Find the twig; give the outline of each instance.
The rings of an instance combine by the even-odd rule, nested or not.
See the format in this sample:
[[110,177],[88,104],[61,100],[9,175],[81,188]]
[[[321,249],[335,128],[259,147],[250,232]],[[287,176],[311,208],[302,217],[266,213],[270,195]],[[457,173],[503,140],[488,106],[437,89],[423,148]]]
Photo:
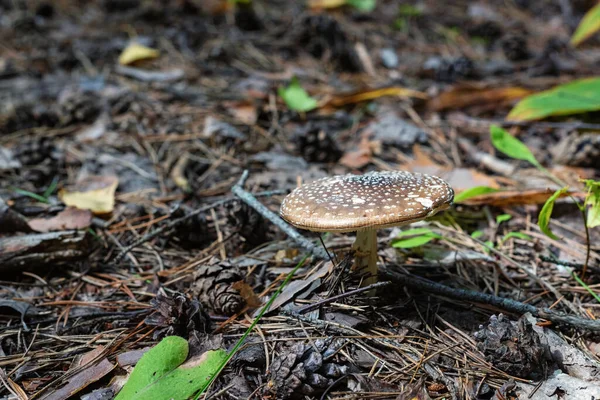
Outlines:
[[233,186],[232,191],[237,197],[260,214],[264,218],[272,223],[281,230],[302,247],[313,255],[326,260],[328,256],[325,250],[311,241],[307,239],[265,206],[257,200],[255,196],[243,189],[243,186],[248,177],[248,172],[246,169],[237,183]]
[[417,289],[459,300],[491,305],[505,310],[511,312],[519,314],[531,313],[535,317],[545,319],[554,323],[571,325],[572,327],[594,331],[600,331],[600,321],[596,320],[590,320],[575,316],[569,315],[546,308],[538,308],[532,305],[509,299],[464,289],[456,289],[419,277],[415,277],[404,275],[386,268],[383,272],[390,280],[401,283],[411,288]]
[[[540,260],[554,264],[561,265],[579,270],[583,269],[585,265],[583,263],[573,262],[543,255],[539,255]],[[595,273],[600,273],[600,268],[594,267],[588,265],[587,270],[591,271]]]
[[379,282],[357,289],[353,290],[334,296],[322,300],[313,304],[310,304],[302,308],[297,311],[298,314],[303,314],[318,308],[322,306],[344,298],[353,296],[357,294],[385,286],[389,285],[393,282],[386,281]]
[[[554,311],[547,308],[537,308],[531,305],[509,299],[463,289],[456,289],[421,278],[407,276],[385,268],[380,270],[392,281],[399,282],[408,286],[455,299],[491,305],[513,313],[524,314],[529,312],[536,317],[545,319],[554,323],[565,324],[577,328],[593,331],[600,331],[600,321],[591,320]],[[328,255],[324,250],[305,238],[257,200],[252,194],[244,190],[242,186],[248,177],[248,171],[244,171],[241,178],[232,189],[233,193],[268,220],[279,228],[297,243],[315,256],[327,261]],[[527,268],[521,266],[527,273],[532,274]],[[498,253],[502,256],[506,257],[503,253]],[[516,263],[509,258],[512,263]]]

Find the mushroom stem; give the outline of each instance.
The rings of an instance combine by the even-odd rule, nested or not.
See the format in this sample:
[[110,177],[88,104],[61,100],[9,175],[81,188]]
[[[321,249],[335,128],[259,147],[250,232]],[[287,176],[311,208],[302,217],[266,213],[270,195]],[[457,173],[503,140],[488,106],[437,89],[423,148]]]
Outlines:
[[363,280],[362,285],[363,287],[371,284],[377,282],[378,278],[378,273],[377,262],[378,258],[377,253],[377,231],[374,229],[367,229],[358,231],[355,241],[352,247],[355,252],[355,262],[352,270],[362,270],[368,273],[368,277]]

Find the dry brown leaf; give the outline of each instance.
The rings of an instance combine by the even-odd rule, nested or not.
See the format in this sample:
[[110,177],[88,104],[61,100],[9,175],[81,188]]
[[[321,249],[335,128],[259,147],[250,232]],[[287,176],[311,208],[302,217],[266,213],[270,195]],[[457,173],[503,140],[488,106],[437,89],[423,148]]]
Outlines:
[[335,8],[340,7],[347,4],[347,0],[309,0],[308,3],[308,7],[313,10],[326,9],[331,8]]
[[[97,363],[88,363],[76,366],[82,368],[81,370],[70,377],[67,384],[57,389],[52,391],[46,395],[40,398],[44,400],[61,400],[69,398],[88,386],[89,385],[101,379],[114,369],[115,365],[109,362],[107,358],[104,358]],[[92,350],[92,353],[97,354],[97,351]]]
[[485,89],[473,88],[457,87],[443,93],[428,101],[428,107],[433,110],[438,111],[448,109],[458,109],[474,105],[478,105],[500,103],[513,100],[517,100],[526,96],[532,93],[532,91],[518,87],[494,88],[483,88]]
[[372,161],[373,150],[374,148],[373,144],[364,136],[358,146],[358,149],[353,151],[347,152],[343,155],[339,161],[340,164],[345,166],[349,168],[356,168],[356,169],[364,167]]
[[236,119],[244,124],[249,125],[254,125],[258,118],[258,114],[256,108],[254,104],[250,102],[228,102],[223,104],[229,113]]
[[259,298],[255,293],[250,285],[243,281],[234,282],[231,287],[239,292],[240,296],[244,299],[246,304],[249,308],[254,309],[260,307],[262,303]]
[[117,176],[89,176],[74,185],[74,187],[63,189],[59,191],[59,198],[68,206],[78,207],[76,208],[90,210],[95,214],[103,214],[113,212],[115,201],[115,193],[119,182]]
[[[523,191],[511,190],[490,193],[470,198],[464,201],[463,204],[470,205],[485,205],[501,207],[521,205],[528,205],[543,204],[554,192],[554,190],[548,189],[535,189]],[[586,193],[580,192],[563,193],[560,197],[572,196],[581,198],[585,197]]]
[[92,212],[89,210],[80,209],[73,207],[68,207],[55,216],[51,218],[38,218],[30,220],[28,224],[34,230],[38,232],[46,232],[66,230],[73,230],[86,229],[91,225],[92,219]]
[[410,89],[401,87],[389,87],[385,88],[361,91],[350,93],[351,94],[337,95],[333,96],[324,106],[341,107],[347,105],[376,99],[385,96],[408,97],[424,99],[428,98],[425,93]]

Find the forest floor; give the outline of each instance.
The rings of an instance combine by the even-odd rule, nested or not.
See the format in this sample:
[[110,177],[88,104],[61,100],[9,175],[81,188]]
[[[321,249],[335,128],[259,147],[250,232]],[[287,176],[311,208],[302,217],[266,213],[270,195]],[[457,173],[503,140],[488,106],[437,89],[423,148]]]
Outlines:
[[[514,160],[495,150],[490,139],[490,126],[497,124],[521,140],[545,168],[569,186],[575,199],[587,192],[580,179],[598,179],[600,165],[599,114],[594,112],[536,122],[507,122],[505,118],[517,101],[528,94],[597,73],[600,62],[600,43],[596,37],[576,48],[568,45],[572,32],[594,1],[378,1],[371,12],[348,6],[323,10],[300,1],[140,0],[62,1],[0,0],[0,399],[112,399],[143,353],[169,335],[187,339],[191,358],[213,349],[231,350],[303,257],[310,255],[250,332],[240,349],[201,397],[215,399],[567,399],[600,397],[600,297],[599,232],[590,228],[588,241],[579,209],[568,197],[557,201],[549,225],[556,238],[545,235],[536,222],[542,205],[560,185],[528,162]],[[297,186],[325,176],[399,169],[441,176],[459,193],[481,186],[497,189],[457,203],[431,221],[379,230],[379,287],[361,291],[361,275],[350,268],[353,234],[317,234],[300,230],[301,238],[273,223],[273,214],[252,208],[255,199],[277,215],[283,197]],[[281,98],[289,84],[296,81],[317,102],[309,112],[296,112]],[[119,59],[132,42],[144,46],[136,61]],[[334,259],[323,258],[323,244]]]

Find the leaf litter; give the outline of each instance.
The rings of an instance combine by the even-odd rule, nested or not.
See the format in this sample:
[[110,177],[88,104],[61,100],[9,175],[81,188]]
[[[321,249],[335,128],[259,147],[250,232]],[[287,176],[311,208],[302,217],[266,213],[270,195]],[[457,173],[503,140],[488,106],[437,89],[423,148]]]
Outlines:
[[[151,398],[394,398],[509,399],[597,393],[598,239],[600,149],[597,92],[598,5],[572,1],[569,9],[549,1],[496,3],[464,0],[435,7],[426,2],[346,1],[283,2],[210,0],[165,3],[92,1],[83,8],[74,2],[0,2],[0,232],[1,380],[0,397],[97,399],[142,397]],[[321,234],[327,255],[314,234],[285,231],[266,211],[277,211],[284,194],[299,185],[326,176],[375,170],[406,170],[438,175],[449,181],[457,193],[455,205],[445,213],[402,229],[388,229],[379,234],[379,261],[382,284],[373,295],[359,286],[364,277],[351,269],[353,234]],[[266,208],[259,212],[233,188],[245,169],[250,171],[244,189]],[[151,378],[152,367],[166,363],[167,380]],[[302,265],[307,246],[318,249]],[[162,351],[173,340],[178,348]]]

